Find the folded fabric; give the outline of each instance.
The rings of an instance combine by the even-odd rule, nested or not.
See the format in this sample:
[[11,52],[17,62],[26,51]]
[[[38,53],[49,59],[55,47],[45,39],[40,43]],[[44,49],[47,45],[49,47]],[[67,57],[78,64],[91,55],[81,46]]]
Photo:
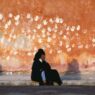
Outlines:
[[45,71],[42,71],[41,73],[42,81],[45,82],[46,80]]

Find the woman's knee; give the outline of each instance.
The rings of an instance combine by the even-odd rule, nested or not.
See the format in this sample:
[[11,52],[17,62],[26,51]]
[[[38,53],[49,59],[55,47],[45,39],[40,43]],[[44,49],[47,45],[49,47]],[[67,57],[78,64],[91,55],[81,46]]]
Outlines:
[[57,74],[58,74],[58,71],[54,69],[53,72]]

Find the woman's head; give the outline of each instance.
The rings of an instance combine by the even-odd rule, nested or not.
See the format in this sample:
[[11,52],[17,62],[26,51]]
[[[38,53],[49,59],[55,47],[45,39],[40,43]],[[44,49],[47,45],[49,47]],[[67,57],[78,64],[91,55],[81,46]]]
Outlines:
[[45,60],[45,51],[42,49],[38,49],[37,53],[35,55],[34,60],[39,60],[41,58],[43,60]]

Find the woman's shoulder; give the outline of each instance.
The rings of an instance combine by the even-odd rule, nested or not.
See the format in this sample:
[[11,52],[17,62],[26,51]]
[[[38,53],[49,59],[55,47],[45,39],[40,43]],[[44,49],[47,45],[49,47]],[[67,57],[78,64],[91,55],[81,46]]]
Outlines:
[[38,60],[36,60],[32,63],[35,64],[39,64],[42,63]]
[[40,64],[40,61],[36,61],[38,60],[34,61],[33,60],[32,70],[34,68],[38,68]]

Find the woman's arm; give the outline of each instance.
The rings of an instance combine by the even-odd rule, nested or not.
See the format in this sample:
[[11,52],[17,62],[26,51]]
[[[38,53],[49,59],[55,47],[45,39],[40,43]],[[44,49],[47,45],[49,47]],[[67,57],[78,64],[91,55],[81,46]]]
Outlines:
[[43,62],[43,66],[45,70],[51,69],[51,67],[48,62],[44,61]]

